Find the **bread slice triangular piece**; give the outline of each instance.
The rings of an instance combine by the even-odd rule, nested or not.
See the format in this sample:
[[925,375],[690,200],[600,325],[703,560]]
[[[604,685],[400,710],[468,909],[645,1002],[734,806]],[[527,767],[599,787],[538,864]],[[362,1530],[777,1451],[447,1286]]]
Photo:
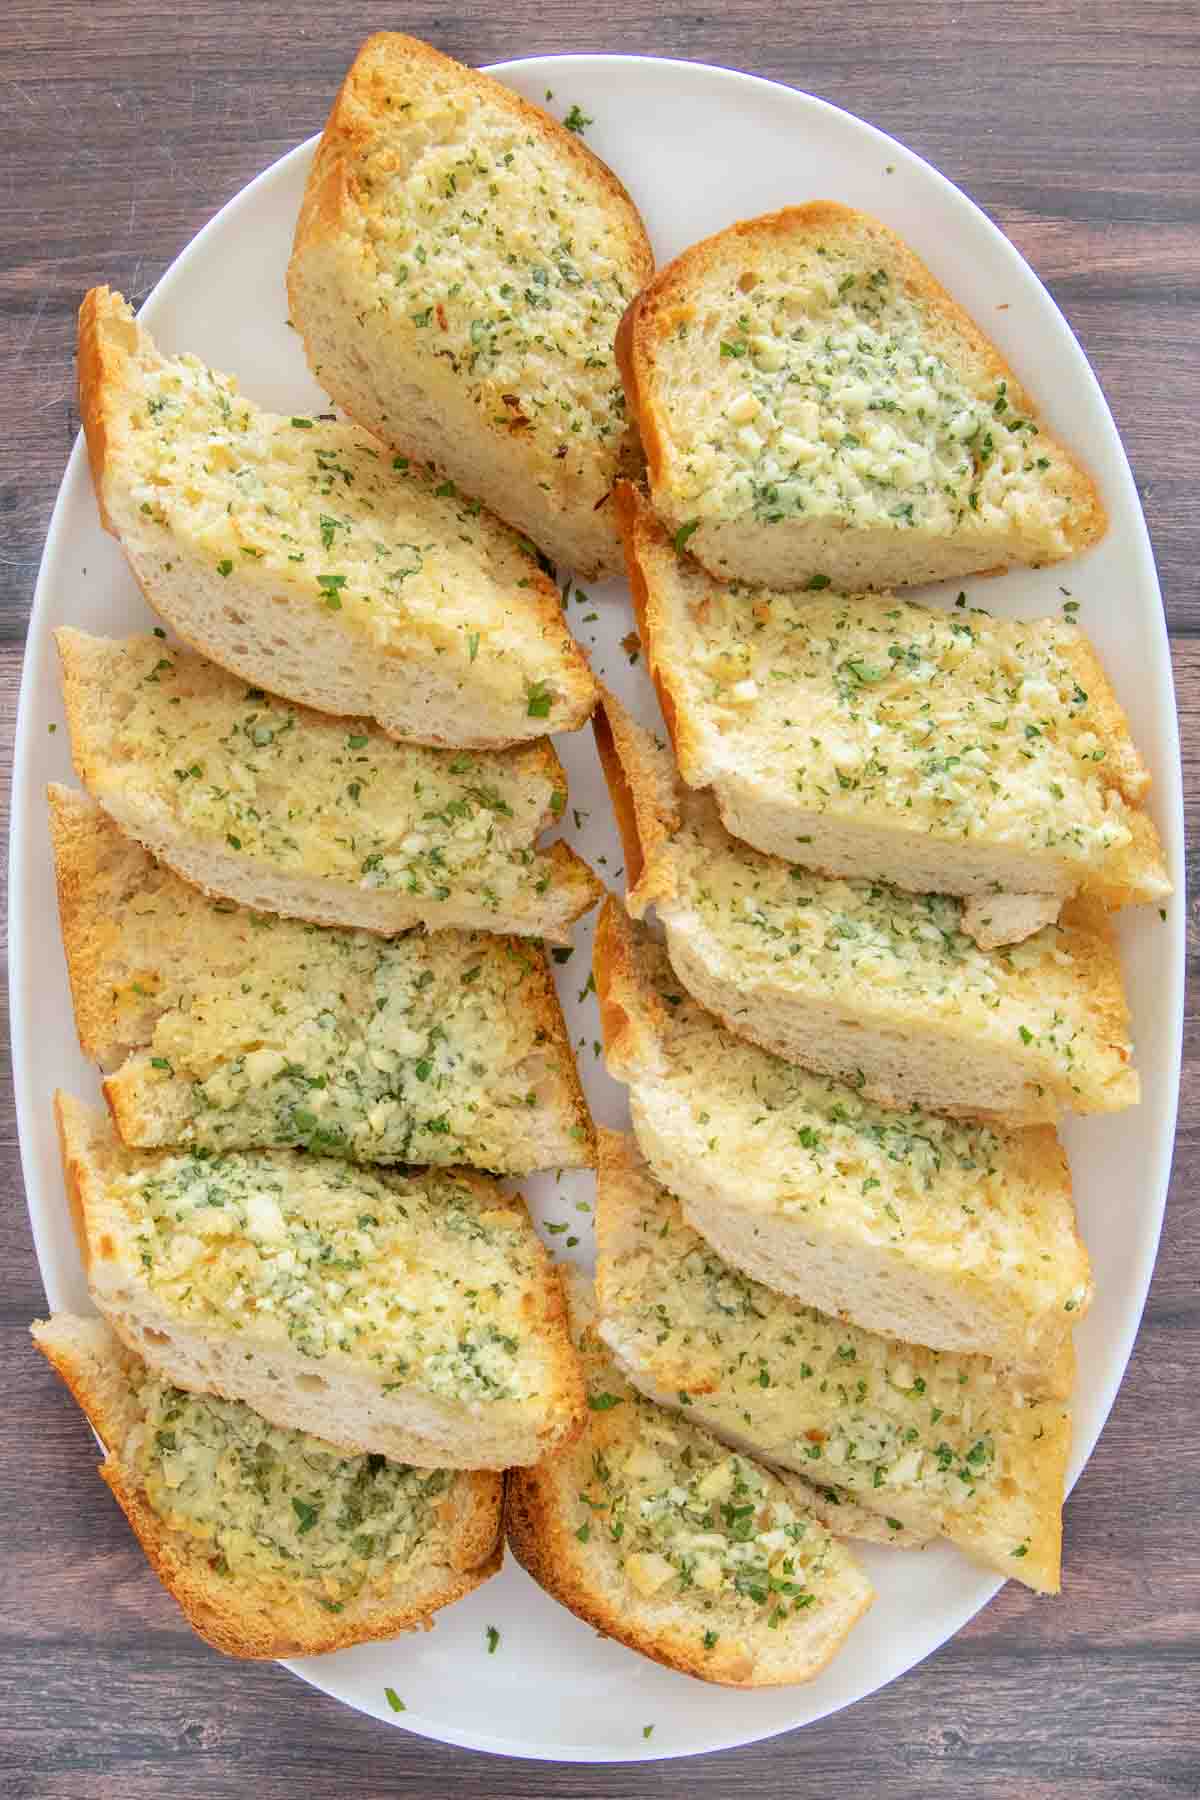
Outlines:
[[98,287],[85,298],[79,320],[80,405],[102,524],[118,538],[148,602],[189,644],[250,683],[324,712],[375,717],[389,735],[424,744],[494,748],[581,726],[591,711],[596,691],[585,656],[565,626],[559,595],[531,550],[475,501],[345,423],[266,412],[240,394],[236,381],[190,356],[162,355],[120,294]]
[[119,1335],[160,1375],[182,1387],[243,1401],[277,1424],[311,1432],[350,1451],[377,1453],[425,1467],[494,1468],[530,1462],[575,1435],[582,1421],[582,1392],[554,1271],[520,1196],[507,1196],[494,1180],[463,1170],[380,1171],[295,1152],[139,1152],[126,1149],[103,1114],[59,1093],[56,1107],[66,1181],[91,1296]]
[[32,1326],[33,1340],[71,1392],[105,1446],[99,1472],[122,1508],[153,1570],[194,1629],[215,1648],[239,1658],[268,1658],[323,1653],[429,1626],[432,1614],[483,1584],[501,1565],[501,1478],[495,1473],[421,1470],[374,1456],[348,1457],[315,1436],[273,1426],[239,1402],[194,1395],[163,1382],[123,1345],[103,1320],[60,1314]]
[[672,966],[686,989],[732,1031],[793,1062],[851,1083],[881,1103],[1028,1124],[1053,1121],[1061,1111],[1110,1112],[1135,1104],[1139,1094],[1116,948],[1103,911],[1072,900],[1060,920],[1018,945],[985,950],[964,933],[962,898],[909,892],[880,883],[830,878],[751,849],[725,831],[711,795],[678,785],[672,757],[606,695],[595,730],[624,841],[631,913],[639,918],[652,902],[665,928]]
[[875,1332],[998,1360],[1032,1392],[1067,1393],[1070,1387],[1069,1335],[1093,1297],[1088,1258],[1077,1234],[1068,1165],[1052,1127],[1018,1130],[947,1119],[924,1111],[889,1112],[844,1083],[809,1073],[728,1032],[684,992],[663,950],[610,897],[598,923],[594,964],[608,1072],[628,1084],[636,1140],[656,1178],[679,1197],[685,1219],[729,1262],[773,1288]]
[[49,801],[63,939],[83,1052],[111,1070],[104,1089],[125,1142],[144,1147],[185,1144],[211,1149],[301,1147],[369,1162],[465,1164],[511,1174],[594,1162],[592,1130],[544,949],[531,941],[467,932],[413,933],[393,939],[268,917],[208,898],[155,861],[84,795],[52,786]]
[[597,1329],[635,1385],[752,1454],[847,1494],[854,1503],[901,1526],[946,1537],[997,1571],[1046,1593],[1059,1589],[1061,1510],[1072,1423],[1066,1404],[1021,1390],[986,1358],[936,1351],[875,1334],[802,1305],[737,1271],[685,1222],[678,1201],[653,1179],[630,1135],[603,1132],[597,1207]]
[[1054,618],[1023,621],[994,618],[977,608],[941,610],[888,595],[796,594],[715,580],[687,553],[680,554],[643,496],[629,483],[615,494],[640,635],[685,783],[712,790],[726,829],[755,848],[839,876],[887,881],[911,891],[980,896],[978,911],[997,929],[1040,928],[1045,909],[1005,906],[996,893],[1062,898],[1083,891],[1109,905],[1162,901],[1171,891],[1157,832],[1141,808],[1151,781],[1099,659],[1077,626]]
[[571,130],[500,83],[401,33],[378,33],[363,44],[339,91],[312,164],[288,273],[290,309],[316,378],[361,425],[395,448],[431,462],[529,536],[553,559],[588,575],[618,573],[621,545],[605,500],[615,480],[641,463],[614,357],[614,337],[623,310],[654,269],[643,221],[620,181]]
[[543,1588],[600,1632],[671,1668],[715,1683],[748,1688],[805,1682],[823,1670],[871,1602],[874,1590],[850,1554],[814,1516],[808,1485],[734,1453],[698,1425],[671,1415],[630,1386],[597,1334],[591,1284],[579,1271],[563,1271],[572,1335],[584,1369],[589,1412],[584,1435],[531,1469],[511,1472],[506,1489],[506,1534],[514,1555]]
[[954,578],[1011,564],[1045,565],[1083,551],[1101,538],[1108,522],[1092,477],[1052,433],[1000,353],[898,237],[875,218],[840,204],[818,200],[736,224],[690,248],[661,270],[631,305],[618,331],[617,356],[645,448],[655,506],[673,534],[711,571],[728,579],[792,588],[886,588]]
[[569,943],[571,925],[604,891],[589,867],[561,841],[538,849],[537,835],[561,818],[567,802],[566,775],[548,740],[503,751],[444,750],[396,743],[367,721],[337,719],[272,699],[194,653],[151,637],[105,640],[65,627],[56,632],[73,760],[81,781],[125,832],[203,891],[261,911],[392,934],[420,925],[518,933]]

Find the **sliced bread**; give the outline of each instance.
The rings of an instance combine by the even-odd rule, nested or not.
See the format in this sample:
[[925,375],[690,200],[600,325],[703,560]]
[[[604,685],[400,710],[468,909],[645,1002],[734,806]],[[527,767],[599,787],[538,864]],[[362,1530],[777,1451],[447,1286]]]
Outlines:
[[32,1327],[33,1340],[69,1389],[105,1445],[100,1473],[118,1501],[155,1573],[199,1635],[227,1655],[259,1659],[323,1653],[429,1626],[432,1614],[484,1583],[501,1565],[501,1478],[495,1473],[421,1470],[374,1455],[348,1457],[315,1436],[273,1426],[240,1402],[191,1394],[162,1381],[98,1319],[59,1314]]
[[85,786],[126,833],[202,890],[260,911],[392,934],[420,925],[511,932],[569,943],[571,925],[604,891],[588,867],[561,841],[539,850],[535,839],[562,816],[567,800],[566,774],[548,741],[497,751],[442,750],[395,743],[367,721],[339,720],[272,699],[194,653],[147,636],[110,641],[64,627],[56,633],[74,765]]
[[461,1163],[515,1175],[549,1167],[590,1166],[594,1158],[592,1131],[544,949],[530,941],[455,930],[398,937],[315,927],[213,901],[160,865],[85,796],[55,786],[50,801],[63,939],[83,1052],[110,1069],[105,1094],[125,1142],[145,1147],[185,1144],[212,1149],[296,1146],[370,1162]]
[[1077,1235],[1067,1160],[1050,1126],[1021,1131],[948,1119],[917,1110],[890,1113],[846,1085],[789,1064],[728,1032],[684,992],[663,950],[610,899],[600,916],[594,962],[608,1071],[629,1086],[635,1136],[653,1174],[679,1198],[684,1218],[731,1264],[778,1291],[876,1332],[940,1348],[992,1356],[1033,1392],[1068,1393],[1070,1388],[1069,1336],[1093,1297],[1088,1258]]
[[190,356],[165,357],[120,295],[97,287],[84,299],[79,322],[80,403],[101,521],[119,540],[147,600],[186,642],[251,684],[328,713],[375,717],[389,735],[422,744],[495,748],[580,726],[591,711],[596,691],[585,657],[565,626],[558,593],[528,546],[456,488],[344,423],[267,413],[242,396],[235,381]]
[[575,1435],[582,1423],[582,1390],[555,1274],[521,1198],[508,1196],[490,1179],[466,1171],[420,1170],[404,1175],[293,1152],[137,1152],[125,1148],[104,1115],[61,1093],[56,1108],[66,1181],[91,1296],[119,1335],[157,1374],[181,1387],[244,1402],[275,1424],[313,1433],[350,1452],[371,1452],[425,1467],[494,1468],[530,1462]]
[[1022,944],[984,950],[964,932],[962,898],[914,894],[881,883],[831,878],[751,849],[725,831],[711,795],[678,786],[671,756],[608,695],[595,730],[625,844],[630,911],[639,916],[654,902],[676,974],[690,993],[737,1034],[810,1069],[845,1080],[881,1103],[1025,1123],[1052,1121],[1061,1111],[1106,1112],[1136,1104],[1139,1091],[1116,950],[1102,909],[1072,900],[1058,925],[1046,926]]
[[506,1533],[513,1553],[538,1583],[570,1610],[604,1634],[668,1667],[712,1682],[747,1688],[806,1682],[825,1667],[871,1602],[873,1589],[853,1559],[814,1516],[807,1485],[738,1455],[693,1422],[680,1420],[637,1392],[621,1374],[595,1329],[591,1285],[577,1272],[566,1273],[571,1332],[587,1381],[588,1423],[583,1435],[533,1468],[511,1472],[506,1489]]
[[[1062,898],[1083,890],[1110,905],[1161,901],[1171,891],[1156,831],[1141,807],[1151,782],[1098,657],[1076,626],[1056,619],[1000,620],[964,603],[949,612],[890,596],[781,592],[714,580],[689,554],[679,554],[648,504],[630,483],[615,496],[641,637],[685,783],[712,790],[727,830],[756,848],[835,875],[888,881],[911,891],[981,896],[984,917],[997,913],[996,891]],[[1032,931],[1046,921],[1026,908]]]
[[1002,355],[899,238],[875,218],[843,205],[819,200],[736,224],[685,251],[641,291],[622,319],[616,349],[632,411],[640,427],[655,505],[673,534],[715,575],[779,587],[885,588],[953,578],[1010,564],[1046,565],[1085,550],[1103,535],[1108,521],[1091,476],[1055,438]]
[[342,85],[314,158],[287,275],[291,312],[317,379],[358,423],[391,446],[432,463],[532,538],[552,559],[589,575],[618,573],[621,544],[606,499],[616,478],[638,467],[640,456],[614,357],[614,339],[621,312],[654,270],[643,222],[624,187],[573,131],[496,81],[400,33],[379,33],[365,42]]
[[630,1136],[606,1132],[602,1133],[597,1215],[598,1331],[629,1378],[651,1396],[683,1409],[683,1416],[773,1465],[796,1470],[900,1528],[944,1536],[994,1569],[1045,1593],[1058,1591],[1063,1491],[1071,1431],[1069,1411],[1061,1401],[1034,1397],[1011,1383],[988,1359],[935,1351],[863,1331],[771,1290],[734,1269],[684,1221],[679,1204],[650,1174]]

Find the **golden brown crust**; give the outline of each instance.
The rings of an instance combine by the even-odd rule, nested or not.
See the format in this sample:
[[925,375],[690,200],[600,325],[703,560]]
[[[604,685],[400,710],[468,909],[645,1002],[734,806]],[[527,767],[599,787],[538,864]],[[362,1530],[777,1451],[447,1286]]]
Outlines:
[[614,357],[624,388],[629,416],[637,429],[645,456],[649,479],[654,483],[661,481],[664,464],[664,449],[656,415],[643,388],[642,376],[649,359],[644,341],[643,300],[657,288],[657,277],[630,302],[620,320],[614,339]]
[[[50,836],[53,852],[62,938],[79,1042],[85,1056],[100,1063],[133,1047],[122,1028],[121,1010],[103,974],[114,936],[118,933],[122,905],[132,894],[113,859],[114,831],[105,814],[89,800],[58,784],[50,784],[48,791]],[[132,861],[149,860],[139,848]]]
[[652,387],[658,347],[692,308],[693,285],[741,251],[749,258],[774,241],[794,242],[798,234],[833,232],[869,240],[874,258],[938,315],[932,322],[979,360],[990,379],[1006,381],[1010,406],[1038,422],[1041,446],[1062,456],[1060,477],[1073,502],[1067,528],[1074,554],[1101,540],[1108,526],[1107,516],[1093,477],[1045,425],[1032,399],[994,344],[898,235],[869,215],[838,202],[817,200],[738,222],[693,245],[660,270],[629,306],[617,335],[617,356],[630,408],[639,423],[652,483],[661,482],[665,457]]
[[644,495],[630,482],[621,482],[614,490],[614,508],[622,539],[627,574],[639,640],[676,756],[686,777],[690,746],[687,724],[681,716],[670,671],[661,666],[655,654],[660,618],[660,608],[646,558],[657,536],[664,544],[670,541]]
[[[665,1027],[664,1008],[657,993],[644,978],[637,952],[637,934],[640,929],[645,942],[645,929],[635,926],[618,899],[610,895],[600,913],[594,938],[593,965],[600,1016],[606,1067],[617,1081],[649,1075],[665,1067],[662,1043]],[[597,1166],[602,1168],[605,1142],[612,1154],[612,1139],[620,1134],[597,1132]]]
[[128,358],[110,330],[101,329],[112,317],[120,297],[106,286],[97,286],[86,293],[78,314],[77,367],[79,409],[87,445],[90,468],[101,524],[113,537],[119,534],[105,503],[104,492],[112,427],[108,398],[124,383]]
[[673,873],[658,856],[680,823],[675,797],[673,767],[668,754],[657,747],[651,734],[639,727],[609,689],[601,687],[601,702],[592,720],[598,753],[622,841],[625,858],[628,905],[639,918],[648,905],[673,891]]
[[217,1558],[206,1556],[196,1541],[171,1528],[154,1512],[138,1482],[122,1464],[121,1425],[85,1363],[35,1331],[35,1341],[107,1447],[99,1472],[124,1512],[153,1570],[200,1636],[226,1654],[250,1660],[325,1653],[413,1629],[428,1629],[432,1613],[464,1596],[499,1570],[503,1556],[501,1475],[474,1471],[457,1476],[444,1524],[447,1561],[430,1565],[402,1596],[394,1595],[390,1584],[369,1586],[335,1614],[299,1582],[282,1608],[277,1586],[217,1573]]
[[[637,1053],[639,1038],[636,1020],[626,1006],[631,969],[632,948],[627,917],[615,897],[610,895],[601,909],[594,936],[592,969],[595,978],[606,1068],[619,1081],[628,1071],[641,1065],[643,1059]],[[605,1135],[600,1132],[597,1139],[598,1149]]]
[[586,1572],[579,1568],[571,1531],[564,1525],[566,1514],[559,1476],[548,1462],[534,1468],[509,1471],[505,1494],[505,1537],[515,1558],[538,1585],[583,1622],[662,1666],[717,1684],[738,1687],[766,1685],[755,1681],[753,1659],[736,1651],[704,1656],[679,1633],[648,1633],[620,1611],[601,1590],[589,1583]]
[[91,1239],[88,1228],[88,1197],[87,1182],[91,1111],[80,1102],[60,1089],[54,1095],[54,1112],[67,1199],[77,1246],[85,1277],[90,1277],[92,1262]]

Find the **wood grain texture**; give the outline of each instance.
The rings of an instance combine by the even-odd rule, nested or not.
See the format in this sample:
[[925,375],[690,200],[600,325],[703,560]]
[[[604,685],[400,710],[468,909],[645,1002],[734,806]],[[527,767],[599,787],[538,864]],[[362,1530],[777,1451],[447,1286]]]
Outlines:
[[[1193,0],[1131,6],[1128,0],[871,0],[837,10],[814,0],[693,0],[688,9],[614,0],[602,11],[559,0],[464,0],[456,6],[214,0],[169,9],[157,0],[27,0],[0,15],[0,240],[0,727],[5,798],[21,644],[50,505],[74,434],[72,324],[82,291],[104,279],[139,300],[213,211],[274,158],[317,129],[358,41],[381,23],[413,31],[470,63],[551,51],[626,50],[723,63],[796,84],[868,118],[938,164],[1008,231],[1061,304],[1105,386],[1146,505],[1173,635],[1189,805],[1200,799],[1200,242],[1200,16]],[[595,1770],[496,1761],[434,1746],[354,1715],[272,1667],[234,1667],[195,1641],[149,1573],[94,1468],[95,1450],[74,1408],[29,1345],[25,1328],[43,1304],[24,1210],[9,1081],[0,1092],[0,1352],[4,1399],[0,1412],[0,1800],[323,1800],[425,1795],[451,1783],[461,1796],[722,1796],[742,1784],[771,1800],[849,1791],[877,1800],[1166,1800],[1200,1793],[1200,1227],[1200,912],[1193,911],[1181,1121],[1166,1232],[1138,1346],[1103,1439],[1066,1510],[1066,1592],[1053,1603],[1010,1588],[928,1663],[858,1707],[788,1738],[692,1763]],[[1200,833],[1191,828],[1188,872],[1200,878]]]

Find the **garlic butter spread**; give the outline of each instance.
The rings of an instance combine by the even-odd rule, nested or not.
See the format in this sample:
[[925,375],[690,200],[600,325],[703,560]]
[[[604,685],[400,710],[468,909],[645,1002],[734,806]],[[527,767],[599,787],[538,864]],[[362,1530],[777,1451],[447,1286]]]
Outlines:
[[636,1344],[636,1366],[661,1389],[669,1389],[686,1407],[689,1380],[707,1419],[723,1430],[750,1435],[763,1457],[785,1459],[816,1483],[832,1483],[873,1508],[904,1518],[915,1501],[918,1517],[965,1508],[1021,1467],[1038,1432],[1038,1408],[997,1377],[988,1359],[943,1353],[881,1337],[788,1300],[728,1267],[680,1218],[677,1207],[645,1206],[635,1225],[647,1248],[629,1248],[614,1265],[605,1287],[604,1315],[626,1344]]
[[629,299],[627,239],[613,230],[613,200],[590,172],[578,179],[571,160],[532,123],[484,105],[467,93],[413,94],[396,106],[396,125],[407,133],[402,155],[384,135],[357,145],[361,211],[347,211],[343,229],[358,238],[374,302],[409,355],[427,360],[465,390],[483,422],[562,463],[554,476],[602,496],[611,484],[614,456],[629,457],[634,441],[626,422],[625,396],[612,352],[616,328]]
[[282,1599],[298,1583],[315,1586],[317,1599],[336,1612],[366,1585],[404,1584],[431,1552],[429,1540],[439,1533],[456,1477],[448,1471],[416,1469],[373,1455],[346,1457],[305,1433],[271,1425],[242,1403],[189,1393],[148,1377],[136,1394],[143,1414],[133,1459],[147,1502],[164,1524],[212,1554],[217,1573],[280,1585]]
[[544,1359],[525,1331],[523,1313],[542,1274],[536,1240],[521,1202],[508,1201],[493,1184],[431,1170],[412,1177],[378,1174],[330,1159],[305,1159],[281,1153],[170,1154],[138,1159],[112,1174],[108,1193],[126,1220],[125,1252],[137,1277],[169,1317],[234,1333],[251,1317],[256,1342],[286,1345],[315,1363],[327,1358],[371,1367],[385,1381],[468,1404],[527,1399],[537,1390]]
[[112,782],[121,791],[132,787],[154,817],[169,817],[181,833],[226,855],[231,851],[284,873],[411,895],[432,908],[464,892],[493,912],[535,907],[551,880],[551,863],[532,847],[538,832],[566,808],[565,779],[551,752],[537,745],[502,754],[421,748],[395,742],[363,722],[330,719],[272,698],[187,652],[142,637],[122,644],[106,702],[113,716],[112,739],[105,749]]
[[773,1627],[820,1602],[822,1585],[832,1574],[833,1545],[826,1529],[801,1508],[787,1482],[643,1398],[606,1364],[602,1380],[589,1388],[589,1406],[607,1419],[592,1426],[590,1468],[575,1497],[573,1520],[576,1538],[609,1550],[635,1599],[682,1600],[712,1623],[703,1636],[704,1648],[715,1649],[720,1632],[763,1624]]
[[1130,1054],[1118,1021],[1100,1018],[1091,990],[1075,963],[1084,939],[1059,925],[1046,927],[1020,944],[984,951],[960,929],[964,901],[947,895],[915,895],[876,881],[829,878],[747,849],[726,834],[707,795],[688,795],[684,823],[669,847],[680,895],[662,910],[669,928],[686,911],[700,925],[710,954],[748,985],[766,977],[779,992],[862,1008],[910,1029],[915,1019],[956,1021],[1045,1069],[1047,1079],[1087,1093],[1123,1076]]
[[1038,425],[1011,403],[1004,379],[971,380],[938,352],[924,303],[884,269],[862,270],[855,251],[794,246],[783,267],[766,260],[750,286],[743,277],[706,296],[702,321],[676,327],[694,374],[687,398],[689,449],[678,457],[679,500],[706,520],[752,516],[763,524],[800,517],[872,530],[943,536],[969,525],[1014,527],[1061,555],[1070,500],[1047,485],[1063,461],[1052,445],[1042,449]]
[[[455,931],[384,939],[369,933],[322,929],[207,902],[173,879],[130,909],[121,929],[134,1013],[148,1002],[154,1007],[151,1041],[116,1077],[122,1085],[136,1084],[142,1114],[156,1119],[164,1135],[147,1141],[301,1147],[370,1161],[447,1164],[465,1161],[484,1168],[527,1169],[530,1144],[585,1130],[582,1123],[561,1127],[560,1113],[574,1109],[565,1046],[552,1038],[544,954],[521,941]],[[567,1162],[571,1140],[555,1146]]]
[[715,757],[734,766],[743,761],[787,788],[794,803],[819,814],[880,821],[893,813],[897,828],[961,842],[983,841],[1046,852],[1087,869],[1129,844],[1131,836],[1120,786],[1126,770],[1107,715],[1110,696],[1090,694],[1080,677],[1086,645],[1077,628],[1051,618],[1025,622],[994,619],[977,609],[942,611],[893,598],[751,593],[693,579],[691,676]]
[[[1087,1261],[1072,1249],[1069,1180],[1030,1135],[942,1117],[918,1108],[897,1111],[866,1100],[850,1085],[807,1071],[731,1034],[683,992],[662,950],[647,941],[641,966],[661,1006],[645,1022],[662,1054],[654,1058],[652,1074],[629,1076],[635,1123],[670,1186],[675,1187],[688,1167],[702,1169],[701,1190],[753,1213],[769,1212],[802,1225],[810,1218],[836,1233],[843,1223],[858,1241],[883,1247],[907,1246],[936,1265],[994,1278],[1000,1269],[1019,1280],[1023,1304],[1037,1314],[1055,1305],[1075,1312],[1088,1294]],[[619,991],[619,1004],[638,1021],[639,999]]]

